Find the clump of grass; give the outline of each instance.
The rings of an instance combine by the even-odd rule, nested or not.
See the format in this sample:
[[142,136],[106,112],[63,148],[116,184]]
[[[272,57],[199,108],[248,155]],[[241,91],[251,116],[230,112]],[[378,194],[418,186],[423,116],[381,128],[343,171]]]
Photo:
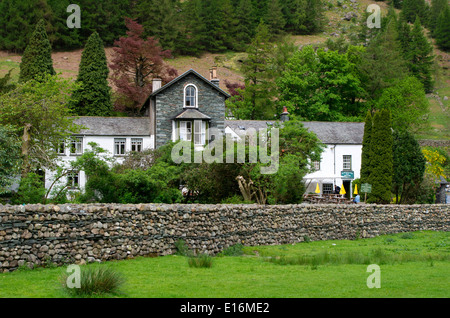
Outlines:
[[213,257],[205,253],[204,253],[197,255],[188,257],[188,263],[190,267],[199,268],[208,268],[212,267],[213,261]]
[[413,233],[409,232],[407,233],[405,233],[400,236],[400,238],[405,239],[413,239],[414,237]]
[[176,254],[178,255],[185,256],[189,256],[190,253],[189,248],[184,240],[180,239],[175,242],[175,245],[177,252]]
[[67,293],[73,297],[83,297],[100,296],[106,294],[115,294],[119,292],[120,287],[124,284],[125,280],[121,274],[108,267],[94,267],[82,266],[80,269],[80,283],[79,287],[74,287],[70,288],[67,284],[68,275],[64,274],[60,279],[64,289]]
[[450,255],[422,255],[402,253],[403,254],[393,253],[387,253],[381,248],[371,250],[368,254],[354,251],[342,253],[333,253],[325,251],[312,255],[286,256],[275,256],[264,258],[269,262],[279,265],[307,265],[315,268],[319,265],[323,265],[330,264],[334,265],[351,264],[362,264],[366,265],[371,264],[377,264],[381,265],[386,264],[391,264],[416,261],[426,261],[431,262],[434,260],[446,260],[450,259]]
[[222,251],[220,254],[222,256],[240,256],[244,254],[243,247],[243,245],[241,244],[237,244],[230,246]]

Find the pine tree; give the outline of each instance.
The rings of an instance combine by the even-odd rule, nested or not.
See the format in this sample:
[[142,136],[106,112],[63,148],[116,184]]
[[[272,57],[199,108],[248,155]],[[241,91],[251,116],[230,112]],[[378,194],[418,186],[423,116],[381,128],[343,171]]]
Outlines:
[[433,61],[433,49],[431,45],[424,34],[424,32],[420,22],[420,18],[417,17],[413,27],[410,34],[411,39],[409,48],[406,54],[406,59],[407,59],[409,68],[413,75],[419,79],[422,83],[427,93],[431,92],[433,85],[432,71]]
[[371,166],[370,167],[371,151],[370,146],[372,130],[372,115],[370,109],[367,113],[365,120],[364,133],[362,146],[361,165],[361,169],[360,174],[361,184],[369,182],[370,178]]
[[270,0],[268,6],[266,18],[266,22],[272,35],[272,39],[274,39],[280,36],[283,32],[286,22],[283,15],[279,1],[280,0]]
[[272,97],[274,93],[274,84],[272,78],[271,62],[273,58],[274,49],[274,45],[269,42],[270,37],[268,28],[262,21],[257,28],[257,33],[249,46],[247,50],[248,56],[243,62],[241,70],[244,75],[245,83],[245,90],[243,91],[239,101],[235,104],[230,106],[235,117],[241,119],[249,119],[253,120],[260,119],[272,119],[275,113]]
[[416,17],[418,14],[422,22],[426,22],[428,20],[429,8],[425,2],[425,0],[404,0],[402,6],[402,10],[401,14],[402,16],[407,22],[414,23],[416,19]]
[[389,110],[383,109],[383,110],[376,112],[373,118],[373,124],[370,143],[371,152],[370,165],[371,168],[369,182],[372,186],[372,191],[369,199],[368,200],[369,203],[375,203],[388,204],[391,200],[391,194],[393,171],[393,140],[391,118]]
[[23,52],[25,49],[30,39],[30,36],[36,28],[36,24],[43,18],[46,22],[45,28],[49,34],[50,42],[54,22],[53,20],[52,11],[46,0],[12,0],[10,1],[0,1],[0,49],[18,52]]
[[450,9],[448,5],[447,5],[446,9],[439,15],[439,18],[437,22],[435,34],[436,39],[436,43],[441,49],[446,51],[450,51]]
[[56,74],[53,65],[52,56],[51,58],[52,49],[46,33],[44,20],[40,20],[37,25],[35,30],[32,35],[23,55],[20,67],[19,82],[25,82],[32,79],[38,79],[42,77],[46,74],[52,75]]
[[111,91],[107,80],[109,72],[105,53],[102,40],[96,31],[89,38],[83,51],[79,68],[79,73],[76,82],[81,83],[81,87],[76,90],[72,95],[73,102],[69,106],[77,116],[110,116],[113,107],[111,100]]
[[247,47],[245,46],[250,43],[253,37],[255,28],[254,25],[254,9],[251,0],[240,0],[239,4],[236,8],[236,14],[235,12],[237,22],[239,26],[239,29],[236,35],[236,45],[238,50],[243,50]]
[[430,27],[432,36],[435,37],[436,33],[437,23],[440,15],[448,6],[448,0],[433,0],[431,1],[430,20]]

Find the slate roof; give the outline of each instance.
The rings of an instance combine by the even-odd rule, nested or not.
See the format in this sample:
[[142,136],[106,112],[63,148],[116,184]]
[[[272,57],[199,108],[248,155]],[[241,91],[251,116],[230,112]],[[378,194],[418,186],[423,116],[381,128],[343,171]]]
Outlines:
[[232,96],[231,95],[225,91],[223,90],[218,86],[214,84],[210,81],[194,70],[190,68],[190,70],[177,77],[157,90],[151,93],[149,97],[149,98],[158,94],[183,78],[190,74],[194,74],[201,79],[206,83],[220,92],[227,97],[227,98]]
[[[322,142],[326,144],[362,144],[362,142],[364,131],[364,123],[344,122],[303,122],[305,128],[315,133]],[[253,128],[257,130],[261,128],[268,128],[267,123],[275,123],[272,121],[250,120],[225,120],[225,127],[229,127],[233,130],[239,132],[239,130],[245,131],[250,128]]]
[[82,135],[109,136],[150,136],[150,122],[148,117],[86,117],[82,116],[76,118],[73,123],[84,126],[88,129],[84,129],[78,134]]
[[181,113],[174,117],[172,118],[175,119],[179,120],[184,119],[198,119],[209,120],[212,118],[208,116],[199,111],[200,110],[189,108],[191,109],[186,109],[181,112]]

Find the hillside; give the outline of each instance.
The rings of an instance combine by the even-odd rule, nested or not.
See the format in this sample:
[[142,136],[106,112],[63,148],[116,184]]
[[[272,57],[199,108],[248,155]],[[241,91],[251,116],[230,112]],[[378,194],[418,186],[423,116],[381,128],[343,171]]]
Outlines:
[[[329,0],[326,14],[328,22],[321,34],[301,36],[299,35],[291,36],[292,41],[300,47],[306,45],[321,45],[329,38],[336,39],[340,36],[346,36],[358,30],[360,18],[369,4],[376,4],[380,6],[384,14],[387,10],[387,4],[383,2],[364,0],[340,0],[341,5],[337,5],[337,0]],[[435,46],[436,64],[436,79],[435,92],[429,95],[431,109],[430,120],[432,131],[421,134],[418,138],[427,139],[450,139],[450,116],[449,111],[450,103],[448,99],[450,95],[450,54],[440,51]],[[179,74],[193,68],[208,79],[210,66],[217,65],[221,88],[226,89],[224,81],[242,82],[243,78],[239,71],[239,62],[244,57],[246,53],[227,52],[229,53],[217,54],[205,53],[200,58],[185,56],[169,59],[166,62],[177,69]],[[81,57],[82,49],[66,52],[56,52],[52,54],[55,70],[67,78],[76,78]],[[0,77],[13,68],[13,78],[17,80],[21,55],[0,51]],[[110,46],[106,51],[106,56],[110,62],[113,50]],[[356,16],[351,13],[356,13]]]

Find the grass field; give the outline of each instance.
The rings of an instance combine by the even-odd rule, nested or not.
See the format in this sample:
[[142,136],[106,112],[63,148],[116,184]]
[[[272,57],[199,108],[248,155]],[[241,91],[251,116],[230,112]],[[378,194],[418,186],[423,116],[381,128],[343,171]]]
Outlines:
[[[213,258],[213,266],[209,268],[190,268],[186,257],[174,255],[154,258],[146,257],[86,265],[85,266],[108,266],[123,275],[125,283],[119,293],[98,296],[96,297],[153,298],[448,298],[450,294],[450,236],[448,232],[432,232],[428,231],[381,236],[377,238],[335,241],[320,241],[279,246],[243,247],[244,254],[240,256],[217,256]],[[0,298],[64,298],[68,296],[61,287],[60,279],[66,267],[27,269],[0,274]],[[367,272],[368,264],[376,264],[380,266],[380,276],[381,288],[368,288],[367,280],[371,272]]]

